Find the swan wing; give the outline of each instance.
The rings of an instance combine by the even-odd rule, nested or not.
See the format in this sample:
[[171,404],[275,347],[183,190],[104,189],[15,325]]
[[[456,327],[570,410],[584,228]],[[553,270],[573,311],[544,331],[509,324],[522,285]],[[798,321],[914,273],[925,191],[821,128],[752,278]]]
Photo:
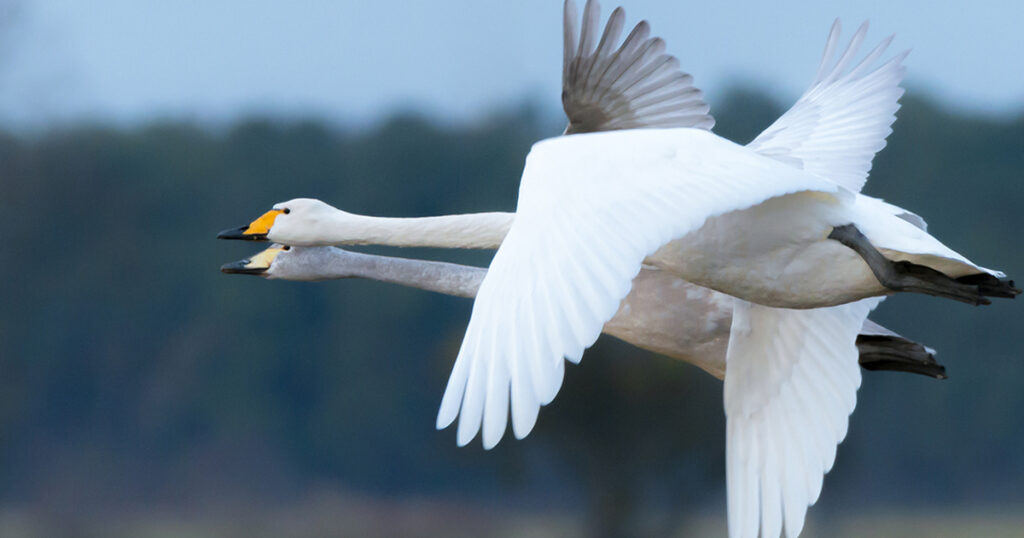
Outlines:
[[727,420],[726,464],[729,536],[735,538],[760,536],[778,537],[784,524],[787,537],[797,537],[802,529],[807,507],[817,501],[824,477],[834,462],[836,447],[846,435],[849,416],[856,405],[856,392],[861,382],[856,337],[870,310],[881,301],[879,297],[829,308],[798,310],[772,308],[736,300],[726,362],[724,401]]
[[807,189],[840,195],[838,185],[760,155],[701,129],[645,129],[560,137],[537,143],[528,155],[520,187],[516,220],[497,252],[476,297],[470,321],[441,404],[436,426],[443,429],[459,417],[458,443],[465,446],[483,426],[484,447],[494,446],[505,432],[511,398],[512,429],[520,439],[532,429],[540,406],[551,401],[561,386],[565,357],[579,362],[584,349],[595,342],[605,322],[613,316],[646,257],[667,242],[700,227],[711,216],[755,205],[769,198]]
[[602,33],[600,29],[600,4],[594,0],[588,0],[584,8],[581,31],[578,38],[576,28],[577,14],[574,0],[566,0],[564,8],[563,108],[570,121],[565,134],[650,127],[689,127],[709,129],[715,124],[701,91],[693,86],[693,77],[681,71],[678,59],[665,53],[665,42],[660,38],[650,36],[650,25],[642,20],[618,46],[626,15],[621,7],[612,12]]
[[866,180],[875,154],[885,146],[903,91],[899,85],[906,71],[902,63],[909,51],[898,54],[872,70],[873,66],[885,52],[892,40],[892,36],[885,39],[853,67],[855,59],[867,33],[867,23],[861,25],[838,60],[834,60],[841,31],[840,21],[836,20],[832,27],[818,72],[810,87],[791,108],[747,146],[761,153],[797,165],[807,171],[826,177],[854,192],[859,192]]

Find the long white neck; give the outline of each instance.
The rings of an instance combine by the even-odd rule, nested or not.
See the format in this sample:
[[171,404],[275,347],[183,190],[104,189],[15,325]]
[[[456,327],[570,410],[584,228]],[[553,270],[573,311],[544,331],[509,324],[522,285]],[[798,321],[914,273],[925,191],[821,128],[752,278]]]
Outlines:
[[273,279],[315,281],[348,278],[361,278],[402,285],[454,296],[473,298],[486,274],[486,269],[449,263],[362,254],[332,247],[292,247],[291,251],[282,254],[274,263],[266,277]]
[[339,245],[370,244],[403,247],[467,248],[478,249],[497,249],[504,239],[514,220],[515,213],[495,212],[412,218],[393,218],[365,216],[340,211],[333,217],[334,221],[324,231],[326,242]]

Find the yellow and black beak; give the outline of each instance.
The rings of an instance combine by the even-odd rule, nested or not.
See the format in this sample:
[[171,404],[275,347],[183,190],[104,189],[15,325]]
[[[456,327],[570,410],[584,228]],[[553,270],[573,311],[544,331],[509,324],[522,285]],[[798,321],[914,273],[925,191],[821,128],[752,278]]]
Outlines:
[[276,218],[286,211],[278,209],[274,209],[265,213],[247,226],[243,226],[222,231],[217,236],[218,239],[227,239],[257,241],[264,241],[268,240],[268,234]]
[[275,245],[260,252],[251,258],[225,264],[221,268],[222,272],[228,274],[264,275],[269,268],[279,253],[288,248],[280,245]]

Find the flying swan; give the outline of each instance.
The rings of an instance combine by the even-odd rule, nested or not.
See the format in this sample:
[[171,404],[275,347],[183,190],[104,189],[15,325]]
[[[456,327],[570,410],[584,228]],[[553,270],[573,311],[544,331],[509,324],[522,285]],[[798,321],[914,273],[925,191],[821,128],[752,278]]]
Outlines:
[[[732,297],[689,283],[664,271],[645,267],[635,278],[630,291],[611,320],[606,323],[601,331],[640,348],[694,364],[721,381],[725,375],[725,359],[732,314]],[[249,258],[222,265],[221,272],[259,276],[269,280],[320,281],[354,278],[368,279],[411,287],[453,296],[471,298],[475,297],[487,269],[458,264],[358,253],[335,247],[296,247],[274,244]],[[905,371],[940,379],[946,379],[945,367],[935,361],[933,350],[899,335],[866,319],[857,338],[860,367],[869,370]]]
[[[540,406],[552,401],[562,382],[565,357],[577,363],[618,308],[644,264],[692,283],[737,297],[726,355],[727,481],[730,536],[744,536],[799,535],[807,506],[815,501],[853,409],[860,380],[855,339],[869,312],[884,296],[897,291],[921,292],[975,304],[1020,293],[999,272],[975,265],[928,234],[915,214],[858,193],[893,121],[905,52],[872,69],[890,41],[886,40],[853,65],[867,28],[862,27],[834,64],[839,24],[833,27],[817,77],[794,107],[745,148],[706,132],[711,121],[690,76],[680,74],[658,39],[648,39],[644,22],[615,50],[624,15],[616,9],[599,40],[597,3],[587,2],[581,38],[575,40],[575,7],[566,2],[566,61],[563,71],[569,89],[563,96],[571,119],[568,136],[536,143],[526,160],[515,217],[499,213],[411,219],[383,219],[345,213],[312,199],[285,201],[247,227],[223,233],[223,237],[271,240],[292,245],[377,244],[499,249],[478,291],[471,319],[438,414],[439,429],[459,420],[457,439],[464,446],[482,429],[484,447],[495,446],[506,429],[510,411],[514,435],[522,439],[533,428]],[[587,130],[670,126],[684,127],[591,133]]]

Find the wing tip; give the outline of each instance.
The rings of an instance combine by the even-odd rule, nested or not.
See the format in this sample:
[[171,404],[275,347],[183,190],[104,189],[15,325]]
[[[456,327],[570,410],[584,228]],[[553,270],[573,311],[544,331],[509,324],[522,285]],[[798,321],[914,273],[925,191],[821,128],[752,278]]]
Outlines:
[[450,426],[454,420],[454,416],[450,417],[442,415],[440,411],[436,419],[435,426],[436,430],[443,430]]
[[484,435],[482,441],[482,445],[484,450],[490,450],[497,446],[503,437],[504,437],[505,429],[502,429],[500,433],[495,436],[491,435],[488,435],[488,431],[485,429]]
[[479,425],[472,427],[466,426],[464,422],[460,421],[456,436],[456,443],[458,447],[465,447],[476,437],[480,429]]
[[460,405],[453,405],[453,400],[454,396],[450,396],[451,390],[446,390],[439,408],[437,417],[435,423],[436,430],[443,430],[450,426],[455,420],[459,414]]

